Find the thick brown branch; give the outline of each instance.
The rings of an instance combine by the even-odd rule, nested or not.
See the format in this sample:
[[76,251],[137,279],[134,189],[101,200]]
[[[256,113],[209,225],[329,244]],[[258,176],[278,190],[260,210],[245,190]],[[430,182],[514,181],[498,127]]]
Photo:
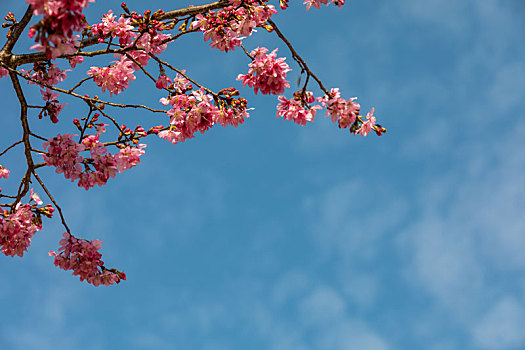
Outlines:
[[[229,5],[229,0],[219,0],[219,1],[203,5],[196,6],[192,6],[182,9],[165,12],[165,14],[156,18],[159,20],[175,19],[184,16],[193,16],[199,14],[206,13],[209,11],[216,9],[223,8]],[[39,62],[46,60],[47,58],[44,52],[30,54],[12,55],[11,60],[14,66],[19,66],[25,64]],[[98,44],[98,36],[94,36],[83,40],[80,43],[80,49]]]
[[23,141],[25,150],[24,151],[27,164],[27,170],[24,176],[20,185],[15,204],[20,201],[23,196],[27,193],[29,189],[30,175],[33,169],[34,165],[31,152],[31,146],[29,137],[31,132],[30,131],[29,125],[27,117],[27,103],[24,95],[18,78],[15,72],[11,71],[9,72],[13,87],[17,95],[20,104],[21,110],[20,118],[23,130],[22,141]]
[[209,11],[226,7],[231,3],[227,0],[219,0],[219,1],[207,4],[195,6],[191,6],[187,8],[181,9],[165,12],[165,14],[156,18],[159,20],[176,19],[183,16],[193,16],[199,14],[207,13]]

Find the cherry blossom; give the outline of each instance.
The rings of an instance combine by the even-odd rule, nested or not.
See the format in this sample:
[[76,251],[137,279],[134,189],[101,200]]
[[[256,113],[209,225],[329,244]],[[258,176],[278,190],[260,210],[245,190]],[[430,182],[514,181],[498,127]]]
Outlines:
[[73,180],[78,178],[82,170],[81,163],[84,159],[78,154],[84,150],[84,145],[76,143],[72,140],[72,136],[77,136],[75,135],[66,134],[62,135],[58,134],[57,136],[51,139],[43,145],[47,153],[43,155],[44,160],[48,166],[52,166],[56,167],[56,173],[64,173],[65,178]]
[[287,72],[291,71],[284,58],[277,58],[277,49],[273,50],[270,54],[266,54],[269,50],[264,47],[259,47],[251,51],[250,55],[253,57],[253,61],[249,65],[250,68],[247,74],[240,74],[237,76],[237,80],[242,80],[243,86],[247,85],[254,88],[255,94],[260,90],[262,94],[279,94],[283,93],[285,88],[290,87],[289,82],[285,80]]
[[274,6],[262,3],[255,0],[247,0],[243,2],[243,7],[240,7],[242,2],[233,0],[231,2],[233,6],[229,6],[217,12],[211,11],[204,16],[200,14],[196,16],[195,20],[192,24],[192,28],[201,30],[204,34],[204,41],[211,40],[210,46],[226,52],[233,50],[242,43],[242,38],[249,36],[253,33],[255,27],[263,26],[270,17],[277,12]]
[[341,98],[341,94],[338,88],[334,88],[330,90],[330,95],[326,95],[322,97],[318,97],[317,100],[327,109],[326,116],[331,116],[331,120],[334,122],[338,122],[340,128],[349,128],[355,122],[360,110],[360,106],[356,101],[355,103],[356,97],[346,100]]
[[50,89],[46,88],[46,90],[39,90],[43,96],[43,100],[47,103],[42,110],[39,115],[39,119],[42,119],[43,116],[49,116],[53,123],[58,123],[58,115],[67,104],[59,104],[56,98],[60,95],[57,93],[52,93]]
[[75,68],[77,64],[80,64],[84,62],[84,58],[81,56],[77,56],[73,57],[70,57],[69,59],[69,63],[71,67],[71,68]]
[[4,167],[0,166],[0,178],[5,178],[7,179],[10,173],[10,171],[6,168],[2,168]]
[[306,0],[302,3],[306,5],[307,12],[312,6],[318,9],[320,9],[320,5],[323,4],[328,5],[332,3],[340,8],[344,5],[345,1],[346,0]]
[[31,188],[31,197],[30,201],[36,202],[33,205],[18,203],[12,213],[0,208],[0,251],[5,255],[13,257],[16,255],[22,257],[27,250],[31,243],[32,238],[36,232],[42,229],[41,214],[51,218],[54,211],[50,204],[40,208],[36,206],[44,204],[38,195]]
[[122,17],[122,16],[117,20],[112,10],[109,10],[107,14],[104,14],[102,18],[102,22],[96,24],[91,27],[91,33],[94,35],[99,35],[99,41],[103,42],[105,36],[110,35],[114,38],[118,36],[120,45],[126,46],[129,45],[136,36],[137,35],[131,31],[135,28],[131,24],[131,19]]
[[[58,64],[49,65],[43,64],[39,64],[35,63],[32,69],[28,72],[22,69],[21,72],[28,75],[32,72],[30,76],[33,80],[28,80],[28,84],[37,84],[40,82],[50,85],[56,85],[60,82],[64,81],[67,77],[67,72],[72,71],[68,69],[64,70],[59,69]],[[37,82],[32,81],[36,80]]]
[[164,75],[161,75],[156,82],[156,87],[159,89],[163,89],[167,88],[168,84],[171,84],[171,80],[168,76]]
[[367,119],[356,132],[357,133],[363,136],[367,136],[367,134],[373,130],[376,124],[376,118],[377,117],[373,116],[375,110],[373,107],[370,112],[367,113],[366,117]]
[[5,68],[4,67],[0,67],[0,78],[1,78],[5,77],[9,75],[9,71]]
[[289,100],[284,96],[279,96],[278,99],[280,102],[277,106],[277,116],[282,117],[286,120],[293,120],[297,124],[305,126],[307,122],[311,122],[316,115],[318,109],[322,106],[316,105],[310,107],[309,104],[315,102],[315,99],[312,92],[308,91],[305,91],[305,98],[302,97],[301,91],[299,91],[294,94],[294,99]]
[[126,279],[126,274],[115,269],[107,269],[101,259],[102,255],[98,252],[101,248],[102,241],[97,239],[90,241],[77,238],[65,231],[63,238],[60,242],[59,252],[51,251],[47,255],[55,257],[54,264],[64,270],[72,270],[74,275],[80,277],[80,281],[86,281],[95,286],[104,285],[108,286],[114,284]]
[[[10,173],[10,171],[6,168],[5,168],[0,165],[0,179],[3,178],[7,179]],[[2,191],[1,187],[0,189],[0,193]]]
[[[127,146],[121,149],[117,154],[113,155],[109,153],[106,147],[99,141],[100,133],[105,131],[104,125],[98,125],[97,135],[89,135],[84,138],[80,144],[73,141],[71,136],[77,136],[66,134],[57,136],[44,143],[44,149],[48,150],[43,156],[46,165],[56,167],[56,173],[64,173],[64,176],[72,181],[78,180],[78,186],[87,190],[96,185],[101,186],[106,184],[109,179],[115,177],[116,174],[133,167],[140,163],[140,156],[145,154],[144,148],[147,146],[141,143],[136,147]],[[83,158],[79,153],[83,151],[89,151],[91,158]],[[141,127],[137,132],[144,131]]]
[[131,67],[135,64],[124,56],[118,61],[114,61],[115,65],[100,68],[95,66],[91,67],[87,74],[92,76],[96,85],[102,88],[103,93],[107,88],[110,93],[110,96],[117,95],[125,89],[129,87],[129,82],[135,80],[136,78],[134,74],[135,70]]
[[56,58],[62,54],[67,53],[74,45],[72,39],[74,31],[81,31],[86,25],[85,18],[82,12],[85,7],[87,7],[89,2],[94,2],[94,0],[26,0],[26,3],[30,4],[33,10],[33,15],[43,15],[43,19],[36,25],[31,28],[29,35],[31,38],[36,36],[35,40],[40,43],[32,48],[45,51],[48,58]]

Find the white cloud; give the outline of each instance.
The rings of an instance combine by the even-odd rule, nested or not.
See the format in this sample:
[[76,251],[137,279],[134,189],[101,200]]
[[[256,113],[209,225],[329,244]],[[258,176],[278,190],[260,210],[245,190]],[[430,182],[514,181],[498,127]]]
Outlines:
[[326,331],[319,340],[318,345],[318,349],[329,350],[348,350],[352,349],[369,350],[386,350],[390,348],[384,339],[361,322],[352,320],[345,320]]
[[[510,156],[510,151],[522,149],[525,135],[525,125],[518,121],[511,131],[488,138],[466,142],[456,148],[460,161],[442,174],[430,174],[425,189],[419,191],[418,209],[414,224],[408,229],[402,245],[411,262],[408,267],[407,280],[420,286],[433,297],[437,305],[447,310],[450,316],[450,322],[473,336],[472,341],[479,346],[492,349],[514,349],[525,345],[525,337],[516,335],[523,329],[523,319],[517,316],[525,309],[525,305],[518,293],[509,292],[520,288],[517,284],[525,275],[525,230],[525,200],[525,184],[522,180],[525,172],[525,154],[518,152]],[[497,323],[498,318],[506,320],[490,332],[486,330]],[[487,305],[493,305],[491,310],[486,310]],[[509,295],[501,301],[502,295]]]
[[301,320],[307,325],[311,325],[315,326],[328,324],[333,325],[343,318],[345,313],[346,303],[336,291],[331,288],[325,286],[321,286],[312,291],[309,295],[304,298],[299,305]]
[[525,333],[524,329],[525,321],[525,305],[510,297],[504,297],[491,306],[489,310],[473,328],[473,334],[476,345],[481,348],[486,349],[517,349],[522,347],[525,343]]
[[337,184],[320,194],[314,201],[316,205],[313,213],[309,213],[312,223],[314,239],[319,246],[328,255],[336,253],[343,259],[370,261],[377,256],[380,240],[387,231],[401,222],[404,218],[408,209],[406,199],[389,188],[385,188],[381,185],[373,186],[363,186],[364,180],[357,179],[355,180]]

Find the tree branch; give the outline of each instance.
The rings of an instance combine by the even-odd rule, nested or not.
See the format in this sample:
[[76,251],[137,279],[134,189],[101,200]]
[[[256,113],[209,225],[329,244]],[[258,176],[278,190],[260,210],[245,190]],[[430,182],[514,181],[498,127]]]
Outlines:
[[14,26],[13,30],[6,43],[0,52],[0,56],[11,54],[12,49],[18,40],[20,36],[29,22],[33,14],[33,9],[29,5],[21,21]]

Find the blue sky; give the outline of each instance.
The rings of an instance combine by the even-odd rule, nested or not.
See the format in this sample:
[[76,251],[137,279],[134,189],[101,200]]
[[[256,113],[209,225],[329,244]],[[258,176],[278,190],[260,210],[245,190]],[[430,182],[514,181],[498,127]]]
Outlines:
[[[355,137],[321,117],[304,128],[275,118],[275,98],[241,90],[254,108],[248,121],[239,128],[217,128],[177,146],[151,139],[141,165],[118,176],[104,187],[85,191],[47,169],[41,172],[64,210],[71,228],[80,237],[101,239],[104,262],[126,271],[129,280],[117,286],[95,288],[54,267],[46,252],[56,249],[63,230],[57,220],[47,221],[24,258],[0,257],[0,349],[253,349],[277,350],[492,349],[525,349],[525,151],[525,123],[523,118],[525,87],[525,4],[518,0],[401,0],[351,0],[340,10],[324,7],[307,13],[299,1],[273,19],[328,87],[340,87],[346,97],[357,96],[364,111],[374,106],[378,117],[389,133],[382,137]],[[247,70],[248,59],[240,52],[226,54],[210,50],[200,34],[176,43],[163,57],[213,89],[241,85],[233,79]],[[17,103],[6,79],[0,80],[3,98],[2,147],[20,135]],[[31,123],[47,136],[72,131],[69,121],[85,111],[70,100],[57,126],[34,118]],[[139,79],[118,100],[148,103],[156,107],[161,96],[145,79]],[[288,80],[295,82],[298,72],[286,48],[270,35],[261,31],[244,41],[248,49],[261,45],[278,49],[292,67]],[[127,124],[167,123],[163,117],[142,112],[114,110],[114,115]],[[183,8],[183,2],[153,0],[146,3],[129,0],[131,10]],[[22,165],[20,153],[12,152],[1,163],[14,171],[1,188],[13,188]],[[109,7],[118,12],[120,1],[98,1],[87,10],[88,21],[95,22]],[[2,0],[2,14],[10,10],[20,17],[25,7],[22,1]],[[39,91],[28,85],[27,96],[39,99]],[[89,61],[79,68],[80,77],[91,65],[102,61]],[[26,40],[14,52],[27,52],[30,42]]]

